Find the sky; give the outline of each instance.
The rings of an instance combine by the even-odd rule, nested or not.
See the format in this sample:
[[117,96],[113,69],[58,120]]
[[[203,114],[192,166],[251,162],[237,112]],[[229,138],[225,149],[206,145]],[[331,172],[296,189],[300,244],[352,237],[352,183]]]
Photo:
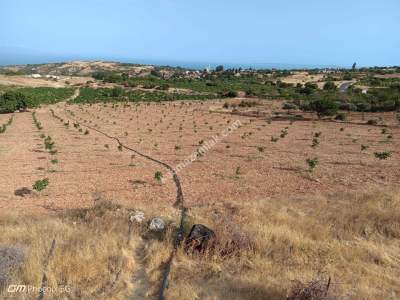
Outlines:
[[277,63],[316,66],[341,66],[350,67],[354,61],[360,66],[371,66],[400,65],[400,0],[246,0],[60,0],[0,0],[0,63],[37,62],[33,60],[88,59],[108,59],[135,62],[186,62],[248,64]]

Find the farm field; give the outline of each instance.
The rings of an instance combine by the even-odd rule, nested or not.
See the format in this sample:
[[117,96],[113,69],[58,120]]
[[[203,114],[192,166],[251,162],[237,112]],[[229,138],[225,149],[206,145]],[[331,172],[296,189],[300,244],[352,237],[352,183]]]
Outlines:
[[400,1],[346,1],[262,1],[51,1],[5,0],[1,2],[0,91],[0,300],[396,300],[400,299],[400,62],[398,37]]
[[[0,215],[6,234],[0,237],[0,242],[15,242],[23,244],[32,239],[31,264],[21,270],[19,276],[29,282],[40,285],[41,268],[36,257],[45,256],[53,239],[61,240],[48,274],[52,285],[67,283],[74,287],[74,296],[89,299],[95,295],[109,299],[124,299],[128,295],[136,295],[137,299],[155,298],[161,280],[162,266],[172,250],[173,227],[179,224],[179,211],[176,207],[176,188],[165,167],[153,160],[161,161],[176,169],[183,189],[184,204],[189,210],[189,224],[202,223],[214,228],[217,234],[229,240],[240,234],[233,255],[212,257],[206,263],[201,256],[189,258],[180,248],[167,294],[170,299],[283,299],[293,287],[296,280],[303,282],[331,276],[335,292],[350,299],[384,297],[399,292],[398,214],[398,186],[400,182],[400,130],[394,113],[346,113],[348,121],[320,120],[310,113],[283,110],[281,101],[230,100],[145,103],[70,104],[63,102],[15,114],[12,123],[0,137]],[[129,214],[135,210],[145,211],[146,216],[161,216],[170,222],[171,228],[163,239],[149,239],[140,226],[126,244]],[[88,249],[103,240],[105,252],[73,255],[77,249]],[[88,271],[79,267],[82,256],[97,266],[96,270]],[[115,285],[108,283],[101,271],[115,277],[118,268],[122,275]],[[252,101],[251,107],[232,109],[228,107],[241,101]],[[46,188],[34,190],[32,185],[41,180],[47,180]],[[0,125],[7,122],[11,114],[0,114]],[[31,228],[31,235],[16,235],[27,226]],[[389,159],[378,159],[374,153],[390,153]],[[306,161],[316,159],[315,169],[311,172]],[[111,257],[120,257],[119,248],[123,254],[118,263],[110,263]],[[161,172],[163,180],[154,179],[156,172]],[[305,119],[293,120],[295,114],[301,114]],[[368,125],[366,120],[378,120],[377,124]],[[234,275],[242,271],[241,281]],[[39,233],[44,230],[48,234],[44,237]],[[182,164],[194,157],[194,162]],[[70,265],[60,263],[64,258]],[[93,281],[84,282],[86,276]],[[353,250],[346,247],[350,242]],[[111,233],[113,238],[105,239]]]
[[[393,113],[379,114],[386,124],[394,124],[390,127],[362,125],[361,114],[351,113],[348,123],[340,122],[274,120],[230,114],[222,108],[224,101],[199,103],[194,102],[122,106],[100,105],[84,106],[59,104],[36,110],[36,116],[43,126],[42,131],[35,128],[31,113],[16,114],[12,125],[2,137],[2,169],[7,171],[1,187],[1,208],[24,209],[28,208],[41,211],[47,207],[58,209],[85,207],[92,204],[91,194],[100,193],[123,204],[152,203],[169,205],[175,191],[172,183],[158,184],[153,178],[156,170],[167,174],[167,170],[125,149],[120,151],[116,142],[89,127],[118,138],[125,145],[170,165],[176,167],[208,141],[233,125],[239,124],[239,128],[235,128],[206,152],[179,172],[186,192],[186,203],[196,205],[215,202],[248,201],[261,198],[307,194],[311,191],[332,192],[355,190],[364,186],[400,183],[399,143],[396,138],[399,133]],[[44,194],[18,201],[19,197],[14,195],[14,191],[29,184],[42,177],[49,177],[51,183]],[[57,154],[51,155],[44,150],[41,134],[49,136],[55,141]],[[310,178],[306,158],[318,157],[320,162]],[[391,150],[392,156],[390,160],[379,161],[372,153]],[[313,148],[312,141],[315,133],[320,134],[319,145]],[[269,111],[271,104],[260,103],[259,110]],[[73,122],[81,124],[81,132],[73,126]],[[57,158],[58,164],[50,164],[52,158]],[[360,145],[367,145],[368,149],[361,151]],[[52,116],[51,109],[62,121]],[[372,113],[364,118],[371,119],[375,117]],[[288,134],[281,138],[282,131]]]

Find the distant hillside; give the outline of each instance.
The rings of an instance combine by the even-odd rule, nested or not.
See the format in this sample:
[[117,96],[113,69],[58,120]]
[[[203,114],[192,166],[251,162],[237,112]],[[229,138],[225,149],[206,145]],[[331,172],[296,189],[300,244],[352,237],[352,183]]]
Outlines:
[[44,75],[50,74],[51,75],[78,76],[87,76],[102,71],[113,71],[133,73],[149,72],[155,67],[135,64],[128,64],[115,62],[99,61],[72,61],[70,62],[39,64],[30,65],[32,64],[5,66],[0,68],[1,73],[34,74],[36,73]]

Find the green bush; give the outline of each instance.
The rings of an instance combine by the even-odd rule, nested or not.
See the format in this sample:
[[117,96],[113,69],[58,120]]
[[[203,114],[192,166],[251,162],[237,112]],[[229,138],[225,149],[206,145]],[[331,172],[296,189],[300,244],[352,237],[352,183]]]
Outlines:
[[335,82],[329,81],[328,81],[324,84],[323,89],[326,90],[336,90],[337,88],[335,84],[333,83]]
[[318,116],[318,118],[320,118],[324,116],[332,116],[336,114],[339,108],[338,104],[334,101],[326,99],[321,99],[323,100],[316,100],[312,101],[309,105],[309,109],[316,112]]
[[17,91],[9,91],[0,96],[0,113],[10,113],[14,112],[18,110],[23,110],[27,109],[26,96],[21,93]]

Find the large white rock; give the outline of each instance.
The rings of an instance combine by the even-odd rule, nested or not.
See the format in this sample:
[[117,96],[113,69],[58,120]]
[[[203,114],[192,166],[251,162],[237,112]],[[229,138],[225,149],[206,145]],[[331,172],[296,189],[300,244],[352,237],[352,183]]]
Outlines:
[[142,223],[142,222],[145,218],[144,212],[140,211],[136,211],[134,214],[130,215],[130,222],[133,222]]
[[164,230],[165,226],[165,221],[160,218],[155,218],[151,220],[150,227],[149,225],[150,230],[155,231],[160,231]]

